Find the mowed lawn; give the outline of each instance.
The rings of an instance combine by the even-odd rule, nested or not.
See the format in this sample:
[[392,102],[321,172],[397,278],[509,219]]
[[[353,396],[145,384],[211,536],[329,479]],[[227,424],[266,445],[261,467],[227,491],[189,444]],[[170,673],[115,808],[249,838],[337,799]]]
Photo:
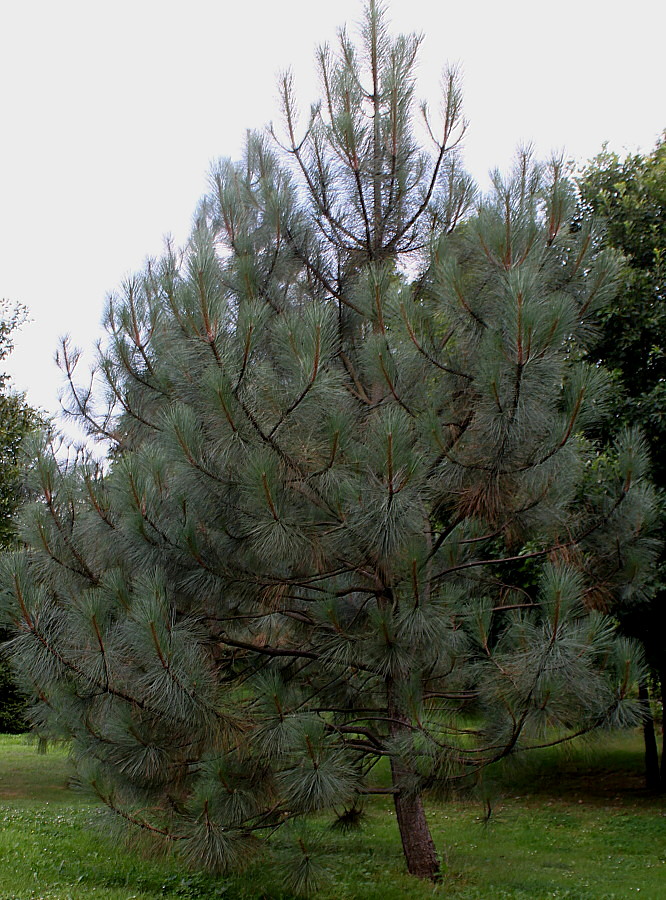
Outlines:
[[[316,898],[357,898],[361,900],[449,897],[471,900],[567,898],[578,900],[618,900],[637,896],[659,900],[666,897],[666,801],[646,796],[640,781],[641,745],[638,733],[602,739],[593,748],[577,748],[567,754],[543,754],[535,765],[515,771],[493,787],[492,811],[488,822],[480,801],[430,803],[429,812],[433,833],[445,865],[442,885],[421,884],[405,875],[399,838],[389,802],[370,805],[362,832],[341,836],[321,820],[312,825],[327,876]],[[220,878],[189,872],[172,859],[149,857],[144,851],[128,849],[111,829],[103,811],[67,788],[70,775],[65,750],[56,749],[42,755],[26,737],[0,736],[0,900],[77,900],[88,897],[109,900],[152,900],[156,898],[243,898],[247,900],[290,898],[281,876],[281,855],[288,850],[285,837],[274,844],[270,857],[258,861],[240,877]]]

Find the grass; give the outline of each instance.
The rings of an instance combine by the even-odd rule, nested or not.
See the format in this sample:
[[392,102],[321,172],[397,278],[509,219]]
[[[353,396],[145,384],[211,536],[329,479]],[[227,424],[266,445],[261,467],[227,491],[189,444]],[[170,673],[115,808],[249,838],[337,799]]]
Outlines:
[[[666,804],[643,793],[640,776],[641,756],[640,735],[615,737],[592,749],[579,746],[565,756],[544,752],[533,766],[505,774],[492,787],[495,797],[489,822],[479,804],[458,802],[431,804],[429,814],[433,834],[446,868],[442,885],[421,884],[405,874],[400,844],[390,803],[383,801],[369,808],[366,824],[361,834],[343,835],[331,831],[323,821],[314,824],[323,863],[330,874],[316,896],[322,900],[422,900],[440,897],[479,900],[537,900],[554,897],[581,900],[618,900],[638,896],[658,900],[666,896]],[[239,900],[288,900],[280,873],[280,854],[286,850],[286,837],[277,842],[270,865],[263,858],[241,876],[225,879],[185,871],[173,858],[150,858],[122,847],[105,833],[103,813],[83,798],[67,790],[69,771],[65,751],[56,749],[39,755],[35,746],[20,736],[0,736],[0,900],[155,900],[159,898],[187,898]]]

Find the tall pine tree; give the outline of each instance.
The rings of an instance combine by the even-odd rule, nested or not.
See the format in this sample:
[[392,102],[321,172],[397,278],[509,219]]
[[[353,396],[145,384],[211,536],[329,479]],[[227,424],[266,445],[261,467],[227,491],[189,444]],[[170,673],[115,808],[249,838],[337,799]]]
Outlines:
[[[76,390],[76,353],[65,344],[61,359],[73,387],[72,412],[111,449],[104,466],[82,457],[66,466],[44,445],[32,469],[41,494],[22,520],[23,550],[5,564],[1,605],[16,632],[13,657],[38,699],[32,716],[38,732],[70,739],[80,778],[113,812],[176,847],[190,862],[220,870],[242,864],[279,825],[326,810],[343,825],[356,821],[363,804],[376,794],[392,795],[408,870],[433,879],[440,868],[424,811],[424,794],[465,786],[506,755],[637,716],[632,691],[642,663],[599,610],[612,595],[637,592],[654,549],[642,535],[652,516],[639,439],[629,432],[601,463],[585,434],[604,404],[605,374],[580,360],[594,309],[612,291],[616,260],[599,249],[591,223],[569,231],[574,194],[557,162],[542,168],[523,153],[510,179],[496,175],[490,196],[478,199],[455,154],[464,126],[456,72],[446,74],[441,121],[424,116],[435,152],[421,149],[413,125],[417,37],[390,38],[378,3],[370,0],[358,46],[342,31],[338,49],[318,52],[324,98],[299,125],[289,76],[281,81],[285,129],[268,136],[250,135],[243,161],[218,164],[189,246],[147,266],[108,306],[109,340],[98,362],[102,390]],[[293,886],[310,887],[313,861],[306,841],[298,841]],[[517,563],[531,565],[533,590],[513,576]],[[383,759],[390,764],[390,786],[372,776]]]

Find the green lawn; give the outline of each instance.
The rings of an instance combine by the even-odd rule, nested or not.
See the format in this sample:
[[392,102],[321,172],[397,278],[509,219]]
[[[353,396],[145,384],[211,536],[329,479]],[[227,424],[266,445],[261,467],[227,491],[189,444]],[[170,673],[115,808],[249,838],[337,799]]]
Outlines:
[[[553,897],[580,900],[615,900],[637,896],[659,900],[666,897],[666,802],[645,796],[640,784],[641,742],[636,734],[610,739],[595,750],[575,749],[567,757],[544,754],[535,766],[517,772],[495,786],[492,816],[487,824],[480,804],[463,802],[431,804],[430,817],[435,840],[446,864],[443,885],[421,884],[405,875],[399,840],[389,802],[371,806],[363,832],[344,836],[329,830],[323,821],[315,824],[328,877],[316,897],[323,899],[389,900],[451,897],[463,900],[539,900]],[[263,859],[238,878],[217,879],[186,871],[171,859],[149,858],[123,848],[108,833],[103,812],[67,789],[69,770],[64,750],[50,750],[45,756],[23,737],[0,736],[0,900],[77,900],[90,897],[102,900],[153,900],[157,898],[244,898],[248,900],[288,898],[279,875],[280,842],[269,865]]]

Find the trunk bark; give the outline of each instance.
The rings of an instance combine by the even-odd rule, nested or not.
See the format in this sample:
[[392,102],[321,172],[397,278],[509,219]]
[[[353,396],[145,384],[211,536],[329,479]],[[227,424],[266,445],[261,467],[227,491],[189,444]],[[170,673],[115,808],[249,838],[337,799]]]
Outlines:
[[659,673],[659,682],[661,686],[661,779],[659,785],[659,790],[666,793],[666,669],[662,669]]
[[654,726],[654,722],[650,706],[648,686],[646,681],[640,681],[638,688],[638,695],[645,711],[645,717],[643,721],[643,730],[645,749],[645,776],[646,788],[650,791],[658,791],[661,783],[657,745]]
[[[407,867],[410,874],[423,879],[436,880],[440,870],[440,865],[427,821],[420,793],[407,793],[402,786],[411,773],[410,768],[399,759],[391,758],[392,783],[395,790],[394,799],[395,810]],[[400,709],[396,700],[394,683],[387,681],[388,701],[389,731],[392,737],[408,735],[411,731],[409,720]]]

